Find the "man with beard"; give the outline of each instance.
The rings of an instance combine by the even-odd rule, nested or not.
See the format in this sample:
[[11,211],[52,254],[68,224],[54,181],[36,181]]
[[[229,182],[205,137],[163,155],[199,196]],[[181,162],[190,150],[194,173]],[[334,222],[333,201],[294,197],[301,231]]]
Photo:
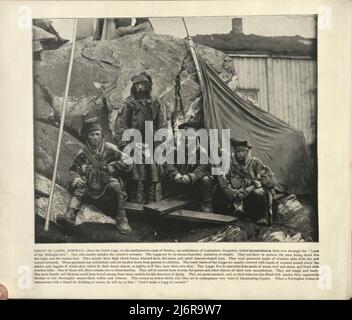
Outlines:
[[[167,177],[170,180],[172,189],[178,193],[188,193],[201,198],[202,211],[207,212],[212,212],[213,180],[210,171],[210,166],[208,163],[208,153],[197,142],[195,133],[198,127],[196,121],[188,121],[178,126],[179,129],[184,129],[186,134],[184,142],[184,147],[179,147],[177,151],[185,154],[181,156],[174,151],[174,164],[167,164],[164,166],[164,170]],[[186,160],[183,163],[177,163],[177,158]],[[195,163],[189,158],[195,155]],[[201,158],[207,161],[205,163],[201,163]]]
[[276,181],[272,172],[269,167],[265,166],[260,159],[251,156],[250,148],[252,148],[247,141],[236,141],[231,138],[231,144],[233,148],[233,152],[231,155],[231,161],[229,173],[225,176],[219,176],[219,184],[226,196],[229,202],[229,206],[234,208],[236,214],[243,215],[261,225],[268,225],[271,211],[272,203]]
[[141,133],[142,139],[142,144],[136,144],[137,151],[143,154],[143,164],[135,164],[133,170],[131,178],[128,184],[128,197],[130,202],[137,202],[137,196],[139,183],[143,183],[144,191],[144,198],[146,203],[156,202],[156,184],[160,181],[162,174],[161,167],[153,162],[149,164],[145,160],[154,150],[159,143],[154,143],[154,147],[152,150],[146,142],[145,121],[152,121],[152,132],[149,132],[150,136],[154,138],[154,132],[167,126],[165,113],[161,103],[159,100],[151,97],[152,85],[152,78],[144,72],[132,77],[132,84],[130,96],[126,98],[124,105],[123,104],[121,114],[116,123],[116,134],[114,138],[121,151],[131,141],[122,141],[122,137],[125,130],[130,129],[136,129]]
[[125,201],[125,197],[123,185],[123,181],[121,177],[121,173],[131,171],[133,166],[132,159],[118,150],[116,146],[103,140],[102,129],[96,119],[92,119],[84,123],[83,131],[86,138],[86,146],[78,152],[69,171],[69,186],[72,196],[66,215],[58,215],[57,220],[58,223],[67,227],[74,226],[77,214],[83,202],[100,207],[108,202],[113,207],[113,214],[116,220],[118,232],[128,233],[132,230],[129,225],[124,209]]

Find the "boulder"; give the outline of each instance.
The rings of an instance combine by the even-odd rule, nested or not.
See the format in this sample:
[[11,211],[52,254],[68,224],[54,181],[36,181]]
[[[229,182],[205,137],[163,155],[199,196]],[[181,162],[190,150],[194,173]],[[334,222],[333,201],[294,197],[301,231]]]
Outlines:
[[[35,163],[35,171],[40,174],[50,179],[52,178],[58,138],[59,130],[57,127],[36,120],[34,124],[35,130],[35,149],[34,153]],[[68,172],[73,160],[79,149],[83,147],[82,143],[71,135],[64,131],[62,139],[61,148],[56,181],[60,186],[67,186]]]
[[38,82],[39,81],[34,80],[33,85],[33,94],[35,102],[33,108],[34,106],[34,118],[37,119],[41,119],[45,121],[55,122],[55,116],[54,111],[52,105],[52,99],[50,94],[50,90],[46,87]]
[[[200,94],[196,71],[185,40],[176,38],[169,35],[161,35],[145,33],[127,35],[118,39],[103,41],[95,41],[90,38],[77,41],[69,93],[66,128],[76,133],[79,122],[71,120],[94,110],[103,114],[103,118],[108,117],[109,129],[113,127],[123,101],[130,94],[131,80],[132,76],[143,71],[149,72],[153,79],[153,95],[160,98],[166,108],[167,115],[170,125],[184,121],[186,117],[194,116],[202,110],[198,105]],[[51,121],[58,121],[63,98],[70,54],[71,44],[66,44],[58,49],[42,52],[42,60],[34,62],[33,72],[36,85],[34,92],[34,104],[36,115]],[[225,79],[231,79],[235,73],[227,55],[210,48],[199,46],[199,54]],[[105,109],[101,107],[101,102],[105,104]]]
[[295,235],[291,236],[282,231],[276,231],[271,233],[269,232],[262,236],[262,240],[265,242],[303,242],[305,241],[302,237],[300,233],[296,233]]
[[116,221],[112,218],[106,215],[100,210],[94,206],[90,205],[83,204],[77,215],[76,220],[76,225],[78,225],[89,222],[92,223],[96,223],[111,224],[115,225]]
[[[144,220],[140,222],[136,221],[129,221],[134,231],[127,235],[119,233],[115,225],[116,221],[95,207],[90,205],[83,204],[76,218],[76,227],[72,230],[68,231],[56,224],[51,224],[48,232],[43,232],[44,222],[48,206],[51,181],[36,172],[35,177],[35,190],[36,196],[35,200],[36,230],[36,242],[42,243],[45,242],[52,242],[54,243],[63,242],[128,242],[155,241],[155,232],[152,226],[149,222]],[[58,214],[66,214],[71,196],[66,189],[56,184],[54,190],[53,204],[50,219],[52,222],[56,222],[56,218]]]
[[[42,175],[37,173],[35,175],[35,191],[36,195],[35,204],[35,213],[45,219],[49,201],[49,195],[50,191],[51,181]],[[54,189],[54,193],[51,217],[50,217],[52,221],[56,221],[56,216],[60,213],[66,213],[68,205],[71,197],[68,191],[60,186],[56,184]]]
[[[50,180],[40,174],[35,173],[36,212],[41,217],[45,218],[48,205],[51,184]],[[76,222],[76,226],[85,223],[92,223],[111,224],[115,225],[116,221],[110,217],[106,215],[100,210],[94,206],[85,204],[83,204],[77,215]],[[56,217],[58,213],[64,214],[66,213],[71,197],[68,191],[64,188],[57,184],[56,183],[54,190],[54,195],[51,216],[51,221],[56,221]]]

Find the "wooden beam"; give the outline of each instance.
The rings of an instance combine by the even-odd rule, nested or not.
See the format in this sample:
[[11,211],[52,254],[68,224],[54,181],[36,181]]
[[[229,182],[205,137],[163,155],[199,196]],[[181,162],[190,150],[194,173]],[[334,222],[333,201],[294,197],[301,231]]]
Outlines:
[[143,215],[144,211],[143,208],[143,204],[131,202],[126,202],[124,207],[127,213],[130,213],[138,215]]
[[181,209],[176,211],[170,212],[165,215],[165,217],[191,221],[218,224],[230,223],[235,221],[239,219],[232,216],[219,214],[210,213],[195,211],[193,211]]
[[184,195],[179,196],[166,199],[143,206],[142,204],[129,202],[125,202],[125,209],[128,214],[135,214],[141,216],[144,214],[146,215],[149,213],[158,215],[166,218],[170,218],[190,221],[207,223],[218,224],[227,224],[237,220],[235,217],[227,215],[218,214],[187,210],[183,209],[183,207],[198,200]]
[[164,215],[166,214],[183,208],[190,204],[194,203],[195,202],[200,200],[186,195],[180,195],[178,196],[161,200],[144,206],[144,210],[149,213]]

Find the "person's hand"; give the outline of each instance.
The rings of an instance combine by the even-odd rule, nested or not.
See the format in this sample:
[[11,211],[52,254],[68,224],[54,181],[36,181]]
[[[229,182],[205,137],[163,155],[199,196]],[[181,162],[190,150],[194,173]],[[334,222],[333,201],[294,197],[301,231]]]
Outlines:
[[143,151],[144,156],[147,160],[148,159],[151,157],[151,153],[150,148],[148,144],[144,144]]
[[8,298],[8,291],[6,287],[4,285],[0,284],[0,300],[7,300]]
[[132,165],[133,163],[133,158],[124,153],[122,153],[122,155],[121,159],[123,162],[124,163],[127,165]]
[[185,184],[189,184],[191,181],[190,177],[187,175],[183,175],[182,178],[182,182]]
[[83,187],[86,185],[86,181],[85,181],[81,178],[79,178],[76,183],[76,187],[82,188]]
[[239,190],[235,190],[233,194],[233,199],[236,201],[240,201],[245,197],[245,193]]
[[182,183],[183,178],[181,174],[179,173],[177,173],[174,178],[175,182],[178,183]]
[[106,167],[107,171],[111,174],[113,174],[115,171],[115,169],[113,165],[112,164],[108,164]]
[[262,187],[262,185],[260,181],[256,180],[253,182],[253,183],[256,189],[258,189]]

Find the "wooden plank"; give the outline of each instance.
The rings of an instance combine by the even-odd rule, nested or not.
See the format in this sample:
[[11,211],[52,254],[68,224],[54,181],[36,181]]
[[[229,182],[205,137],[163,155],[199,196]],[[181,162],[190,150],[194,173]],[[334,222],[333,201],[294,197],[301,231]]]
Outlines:
[[234,221],[239,220],[238,219],[232,216],[219,214],[210,213],[195,211],[193,211],[181,209],[182,210],[178,210],[171,212],[168,213],[164,216],[167,217],[181,219],[191,221],[208,223],[219,224],[230,223]]
[[126,202],[124,207],[127,213],[130,213],[138,215],[142,215],[144,212],[143,208],[143,204],[131,202]]
[[199,200],[193,197],[192,197],[185,195],[180,195],[175,197],[164,199],[160,201],[149,204],[144,206],[144,210],[147,212],[155,214],[164,215],[170,212],[176,211],[176,210],[184,208],[186,206]]

